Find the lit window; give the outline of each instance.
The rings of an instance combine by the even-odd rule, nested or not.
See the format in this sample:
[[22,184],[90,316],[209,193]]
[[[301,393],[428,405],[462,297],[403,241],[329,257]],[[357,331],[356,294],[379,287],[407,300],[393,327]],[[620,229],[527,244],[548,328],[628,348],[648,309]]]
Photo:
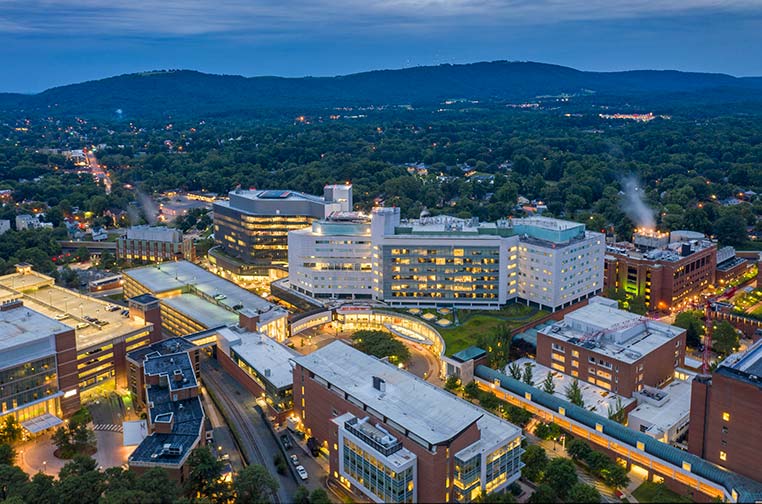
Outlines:
[[729,422],[730,420],[730,413],[728,412],[724,412],[723,411],[722,416],[723,421]]
[[725,461],[726,461],[727,457],[727,455],[725,451],[720,451],[720,460]]

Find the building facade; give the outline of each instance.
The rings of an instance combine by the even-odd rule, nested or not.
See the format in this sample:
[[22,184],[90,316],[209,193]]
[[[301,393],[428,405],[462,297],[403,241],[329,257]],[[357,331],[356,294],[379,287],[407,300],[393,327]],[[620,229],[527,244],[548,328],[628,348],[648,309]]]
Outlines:
[[289,232],[288,243],[289,285],[291,289],[315,299],[372,299],[372,249],[369,217],[356,212],[346,213],[333,213],[328,219],[314,221],[309,228]]
[[362,493],[374,502],[470,502],[480,495],[502,490],[520,477],[521,464],[521,429],[392,365],[358,351],[342,342],[334,342],[310,354],[296,359],[293,373],[295,411],[308,435],[313,436],[329,456],[331,477]]
[[289,232],[310,226],[314,220],[324,219],[335,212],[348,212],[352,210],[352,187],[348,184],[343,186],[325,186],[323,197],[285,190],[245,190],[237,189],[229,193],[229,201],[218,201],[214,203],[214,226],[215,240],[218,245],[215,260],[218,267],[240,269],[237,264],[267,267],[280,265],[285,266],[288,260],[287,245]]
[[160,262],[172,260],[185,259],[191,261],[195,260],[195,249],[192,238],[183,236],[181,230],[164,227],[150,226],[133,226],[127,230],[126,234],[116,240],[116,258],[128,261],[153,262]]
[[674,379],[674,369],[683,366],[685,355],[685,330],[617,309],[617,301],[603,298],[593,298],[587,305],[565,315],[563,320],[540,330],[537,334],[536,360],[540,364],[626,397],[631,397],[646,386],[660,387]]
[[690,425],[687,450],[709,461],[754,479],[760,480],[759,466],[761,461],[762,445],[758,421],[762,416],[762,339],[742,353],[733,355],[724,360],[710,376],[698,375],[692,383]]
[[608,292],[644,298],[649,311],[662,311],[681,308],[709,286],[714,284],[717,264],[717,245],[698,234],[676,231],[647,249],[644,244],[644,239],[636,239],[637,247],[626,243],[622,243],[607,247],[605,258],[605,278],[604,285]]

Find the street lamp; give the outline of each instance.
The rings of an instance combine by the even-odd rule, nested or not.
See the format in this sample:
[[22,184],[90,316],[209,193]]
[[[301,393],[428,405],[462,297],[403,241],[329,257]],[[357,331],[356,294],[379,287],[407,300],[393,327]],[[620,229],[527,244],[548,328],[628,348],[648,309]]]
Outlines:
[[43,473],[46,473],[46,469],[47,461],[43,461]]

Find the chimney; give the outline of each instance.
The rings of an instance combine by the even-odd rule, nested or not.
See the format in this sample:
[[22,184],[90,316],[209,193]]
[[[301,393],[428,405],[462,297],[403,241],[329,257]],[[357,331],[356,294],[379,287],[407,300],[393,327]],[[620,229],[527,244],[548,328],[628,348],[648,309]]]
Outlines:
[[0,306],[0,311],[8,311],[13,309],[23,307],[23,299],[14,299],[12,300],[4,301]]
[[259,322],[260,318],[258,313],[252,310],[245,309],[239,311],[239,326],[249,331],[253,332],[257,332],[257,326]]

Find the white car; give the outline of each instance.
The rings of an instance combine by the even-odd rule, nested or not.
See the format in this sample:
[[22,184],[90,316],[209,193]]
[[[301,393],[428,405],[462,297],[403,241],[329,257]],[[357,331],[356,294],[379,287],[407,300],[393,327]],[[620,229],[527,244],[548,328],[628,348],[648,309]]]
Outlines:
[[308,479],[308,474],[305,468],[301,465],[300,465],[296,467],[296,470],[300,478],[304,481]]
[[299,466],[300,464],[299,460],[296,454],[291,454],[289,457],[291,461],[294,466]]

